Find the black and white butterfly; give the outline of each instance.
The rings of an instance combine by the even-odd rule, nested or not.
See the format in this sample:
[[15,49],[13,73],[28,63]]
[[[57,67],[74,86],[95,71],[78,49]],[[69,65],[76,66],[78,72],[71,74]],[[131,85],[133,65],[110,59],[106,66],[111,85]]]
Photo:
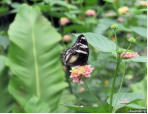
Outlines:
[[65,66],[69,67],[81,65],[86,65],[88,60],[89,52],[88,43],[84,35],[80,34],[82,35],[79,35],[75,43],[73,44],[71,48],[69,48],[64,52],[63,57],[63,62]]

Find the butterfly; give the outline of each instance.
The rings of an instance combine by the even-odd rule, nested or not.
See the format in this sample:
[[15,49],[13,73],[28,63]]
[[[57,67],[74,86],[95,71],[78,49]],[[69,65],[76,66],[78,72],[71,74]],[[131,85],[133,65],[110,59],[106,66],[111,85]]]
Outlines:
[[88,42],[87,41],[84,35],[82,34],[80,35],[79,35],[76,41],[72,46],[73,47],[69,48],[65,51],[64,50],[63,58],[63,62],[65,66],[70,67],[81,65],[86,65],[88,60],[89,52]]

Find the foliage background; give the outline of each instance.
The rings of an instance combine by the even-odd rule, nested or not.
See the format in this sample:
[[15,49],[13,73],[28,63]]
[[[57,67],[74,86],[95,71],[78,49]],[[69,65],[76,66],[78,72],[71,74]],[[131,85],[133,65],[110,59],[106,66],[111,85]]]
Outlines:
[[[120,29],[117,33],[119,44],[122,48],[127,48],[128,44],[127,39],[132,36],[137,40],[135,44],[133,44],[131,49],[144,57],[137,60],[129,60],[126,72],[125,80],[121,91],[123,94],[121,101],[127,98],[131,100],[130,104],[120,107],[120,103],[117,112],[127,112],[131,109],[146,109],[147,104],[146,101],[147,86],[146,77],[146,64],[145,64],[147,52],[146,33],[147,28],[146,19],[147,21],[146,12],[147,5],[143,5],[141,0],[126,1],[120,0],[14,0],[1,0],[0,3],[0,75],[0,112],[107,112],[107,100],[110,94],[113,75],[116,65],[115,58],[112,53],[114,49],[114,36],[110,26],[115,23],[119,24]],[[72,33],[84,33],[89,42],[90,54],[88,63],[89,63],[96,68],[89,80],[87,80],[89,86],[104,105],[103,107],[99,106],[97,101],[90,95],[87,88],[83,85],[78,85],[71,82],[64,72],[66,72],[62,63],[61,54],[64,50],[72,45],[76,38]],[[124,65],[121,65],[116,85],[115,91],[117,91],[121,79]],[[67,17],[71,22],[62,27],[59,22],[62,17]],[[85,10],[92,9],[96,11],[96,16],[85,16]],[[124,6],[128,6],[128,12],[120,14],[118,10]],[[64,41],[64,35],[70,35],[71,37],[68,41]],[[127,96],[125,93],[132,93]],[[120,21],[121,17],[124,21]],[[40,87],[40,93],[38,87]],[[70,92],[72,87],[72,93]]]

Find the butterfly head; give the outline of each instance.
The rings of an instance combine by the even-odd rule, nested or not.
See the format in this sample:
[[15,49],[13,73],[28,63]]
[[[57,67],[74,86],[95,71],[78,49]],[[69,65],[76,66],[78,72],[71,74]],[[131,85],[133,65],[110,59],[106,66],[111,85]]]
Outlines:
[[87,41],[84,35],[82,34],[78,36],[76,43],[78,43],[87,44]]

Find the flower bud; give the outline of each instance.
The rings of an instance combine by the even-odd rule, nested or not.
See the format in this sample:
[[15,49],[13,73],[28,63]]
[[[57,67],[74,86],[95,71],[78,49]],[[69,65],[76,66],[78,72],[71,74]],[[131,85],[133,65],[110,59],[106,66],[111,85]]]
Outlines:
[[64,17],[63,16],[60,20],[60,25],[63,26],[64,26],[70,22],[70,20],[68,18]]
[[114,30],[119,28],[120,27],[116,24],[112,24],[114,25],[111,25],[111,29],[115,29]]
[[119,14],[124,14],[130,9],[126,6],[119,8],[118,11]]
[[136,42],[136,39],[132,37],[131,36],[128,40],[129,42],[134,43]]
[[120,17],[117,19],[119,22],[124,22],[125,21],[124,18]]
[[119,49],[118,48],[117,53],[120,54],[126,51],[125,49]]
[[63,40],[64,42],[68,42],[72,40],[72,37],[69,35],[64,35]]
[[91,9],[87,10],[86,9],[85,15],[88,16],[95,16],[96,15],[96,11]]

